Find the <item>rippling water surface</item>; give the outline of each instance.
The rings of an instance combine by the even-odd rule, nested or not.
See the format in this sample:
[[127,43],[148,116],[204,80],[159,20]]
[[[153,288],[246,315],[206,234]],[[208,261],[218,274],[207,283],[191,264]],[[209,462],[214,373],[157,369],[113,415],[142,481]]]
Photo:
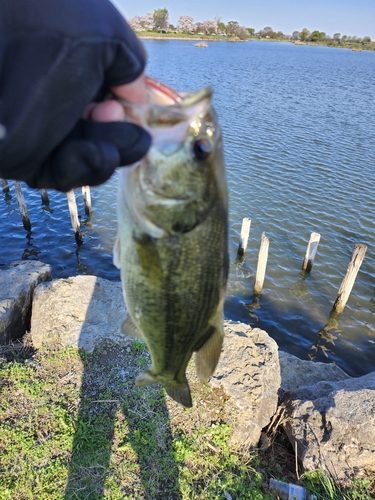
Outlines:
[[[149,57],[148,73],[180,91],[211,85],[215,88],[214,103],[223,129],[230,198],[230,244],[231,266],[225,316],[263,328],[278,342],[280,348],[306,359],[335,362],[351,375],[359,375],[375,370],[375,289],[374,261],[375,239],[374,206],[375,176],[375,102],[374,97],[375,53],[293,45],[283,43],[249,42],[245,43],[211,42],[208,49],[197,49],[188,41],[145,41]],[[0,266],[16,259],[37,259],[52,264],[55,278],[81,274],[93,274],[112,280],[119,280],[118,270],[113,267],[111,253],[116,231],[116,174],[106,185],[92,189],[93,215],[89,222],[85,216],[81,197],[77,194],[84,236],[80,248],[74,243],[65,195],[50,192],[50,205],[43,206],[38,192],[24,188],[33,229],[28,234],[22,227],[13,188],[0,201]],[[347,305],[337,323],[329,320],[330,312],[348,265],[354,246],[358,242],[368,244],[368,250]],[[271,239],[263,295],[255,302],[252,292],[262,231]],[[321,233],[321,240],[312,273],[306,277],[301,274],[301,266],[311,231]],[[243,216],[252,220],[247,254],[241,262],[235,258]]]

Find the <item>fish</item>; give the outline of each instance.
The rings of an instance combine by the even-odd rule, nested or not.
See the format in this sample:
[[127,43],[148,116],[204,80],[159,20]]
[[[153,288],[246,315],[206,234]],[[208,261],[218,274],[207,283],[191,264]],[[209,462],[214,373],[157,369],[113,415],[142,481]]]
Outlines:
[[223,312],[228,272],[228,192],[223,155],[222,134],[212,103],[213,88],[208,87],[196,92],[178,93],[169,87],[148,77],[147,82],[149,103],[135,105],[121,100],[129,120],[142,126],[152,135],[152,144],[146,156],[132,166],[120,169],[117,200],[118,231],[112,261],[120,269],[123,295],[128,315],[121,328],[123,334],[144,339],[150,353],[151,367],[136,378],[136,385],[161,383],[169,396],[187,408],[192,407],[192,397],[186,374],[186,368],[194,352],[197,377],[206,382],[213,374],[219,359],[223,343]]

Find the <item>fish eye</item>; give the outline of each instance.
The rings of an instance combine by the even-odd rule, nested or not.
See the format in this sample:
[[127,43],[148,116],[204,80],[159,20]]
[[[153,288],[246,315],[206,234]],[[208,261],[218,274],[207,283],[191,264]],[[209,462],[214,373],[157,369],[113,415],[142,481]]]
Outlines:
[[201,160],[205,160],[210,154],[212,150],[212,146],[209,140],[207,139],[198,139],[194,141],[193,146],[193,151],[196,158],[196,159]]

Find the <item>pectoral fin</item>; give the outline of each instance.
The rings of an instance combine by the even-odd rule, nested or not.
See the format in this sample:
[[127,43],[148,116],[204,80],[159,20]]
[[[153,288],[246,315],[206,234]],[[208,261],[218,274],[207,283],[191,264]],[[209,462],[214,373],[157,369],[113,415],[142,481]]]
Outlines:
[[131,336],[131,337],[143,339],[142,333],[140,331],[133,321],[130,315],[129,314],[122,324],[120,329],[123,334],[127,336]]
[[119,270],[121,267],[121,247],[120,238],[118,234],[117,233],[116,239],[114,244],[113,253],[113,263]]
[[200,348],[196,354],[195,360],[197,376],[202,380],[208,380],[212,375],[215,369],[219,359],[222,347],[223,341],[223,325],[215,328],[212,334],[205,344]]

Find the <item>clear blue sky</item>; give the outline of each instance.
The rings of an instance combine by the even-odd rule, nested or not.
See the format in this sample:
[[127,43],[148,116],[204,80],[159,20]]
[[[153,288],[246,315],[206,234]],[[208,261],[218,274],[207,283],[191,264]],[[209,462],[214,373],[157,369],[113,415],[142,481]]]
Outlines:
[[111,0],[125,17],[131,18],[137,15],[143,15],[158,8],[167,8],[171,24],[177,24],[178,17],[185,14],[193,17],[195,22],[213,18],[217,16],[221,17],[223,22],[238,21],[240,25],[253,28],[257,31],[267,26],[271,26],[275,31],[281,31],[285,34],[290,34],[296,30],[300,31],[305,27],[311,31],[316,30],[323,31],[330,35],[338,32],[342,34],[361,37],[369,35],[375,40],[375,0],[214,0],[122,0]]

